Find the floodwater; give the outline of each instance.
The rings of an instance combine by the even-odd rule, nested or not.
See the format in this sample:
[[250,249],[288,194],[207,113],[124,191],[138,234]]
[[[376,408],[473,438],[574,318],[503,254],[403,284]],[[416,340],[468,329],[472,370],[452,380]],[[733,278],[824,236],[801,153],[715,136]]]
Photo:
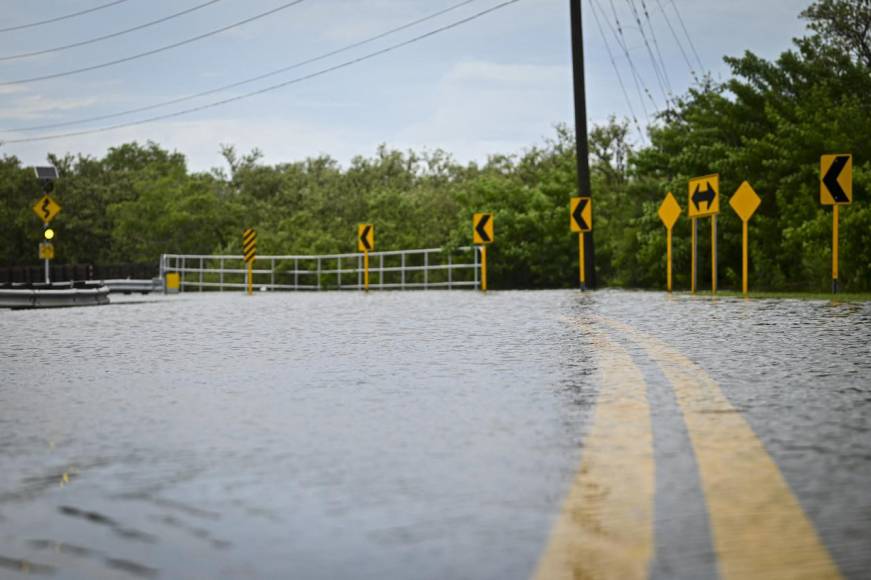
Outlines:
[[[667,342],[707,371],[762,441],[845,577],[862,578],[871,566],[871,304],[674,297],[642,292],[452,292],[189,294],[171,297],[114,297],[110,307],[0,312],[0,578],[34,575],[62,578],[526,578],[534,573],[583,454],[584,436],[595,410],[599,388],[595,328],[577,322],[606,316]],[[626,345],[649,382],[657,466],[655,512],[656,552],[650,566],[651,577],[717,577],[717,565],[691,448],[676,405],[663,388],[662,374],[631,345]]]

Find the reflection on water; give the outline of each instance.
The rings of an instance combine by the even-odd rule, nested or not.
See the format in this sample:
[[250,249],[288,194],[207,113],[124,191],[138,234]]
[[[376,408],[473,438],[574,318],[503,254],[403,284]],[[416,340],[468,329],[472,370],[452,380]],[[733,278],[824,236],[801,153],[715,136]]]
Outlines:
[[598,393],[592,333],[565,322],[595,313],[629,323],[668,342],[708,370],[767,446],[845,570],[871,569],[866,549],[871,515],[869,452],[870,305],[788,301],[704,300],[645,293],[518,292],[514,293],[430,292],[347,294],[186,295],[133,300],[104,308],[0,312],[3,384],[0,388],[0,575],[23,572],[66,578],[124,577],[427,578],[523,578],[532,573],[580,457],[580,449]]

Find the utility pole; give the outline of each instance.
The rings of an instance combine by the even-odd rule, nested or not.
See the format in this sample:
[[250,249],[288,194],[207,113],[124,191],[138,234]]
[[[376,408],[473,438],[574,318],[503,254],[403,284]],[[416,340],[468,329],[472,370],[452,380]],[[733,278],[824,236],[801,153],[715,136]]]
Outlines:
[[[589,162],[588,134],[586,105],[581,4],[581,0],[570,0],[574,91],[575,127],[577,162],[578,195],[592,197]],[[587,287],[595,289],[597,285],[593,236],[593,231],[584,233],[585,275]]]

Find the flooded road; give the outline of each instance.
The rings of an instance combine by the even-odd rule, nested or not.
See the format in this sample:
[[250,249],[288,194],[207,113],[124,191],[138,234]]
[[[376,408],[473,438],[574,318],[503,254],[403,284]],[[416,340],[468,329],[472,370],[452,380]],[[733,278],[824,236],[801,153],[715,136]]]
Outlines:
[[[639,560],[629,575],[663,578],[747,577],[755,557],[742,545],[764,545],[771,535],[801,545],[806,561],[778,560],[776,546],[768,550],[767,571],[802,567],[812,574],[867,578],[871,563],[871,304],[690,298],[650,292],[446,292],[212,295],[121,299],[106,307],[34,311],[0,311],[0,577],[39,574],[62,578],[503,578],[554,577],[584,550],[597,549],[581,566]],[[560,541],[562,529],[572,536],[580,512],[613,525],[613,543],[593,541],[578,547]],[[588,493],[594,488],[636,499],[626,522],[599,495]]]

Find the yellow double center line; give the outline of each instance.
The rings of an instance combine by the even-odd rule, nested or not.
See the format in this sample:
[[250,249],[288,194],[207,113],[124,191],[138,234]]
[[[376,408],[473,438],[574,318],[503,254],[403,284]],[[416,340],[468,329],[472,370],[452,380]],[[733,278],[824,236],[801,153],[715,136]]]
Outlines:
[[[740,412],[730,403],[717,384],[701,367],[661,341],[615,320],[597,319],[600,323],[622,332],[640,345],[672,384],[695,453],[708,512],[720,576],[727,579],[817,578],[841,578],[840,572],[775,463]],[[582,464],[537,571],[537,578],[646,578],[652,553],[653,521],[653,482],[652,439],[646,390],[641,373],[624,349],[606,338],[599,337],[597,346],[603,351],[601,392],[592,428],[585,441]],[[602,457],[620,451],[624,458]],[[642,528],[627,531],[627,525]]]
[[539,565],[536,577],[541,579],[614,578],[629,579],[646,577],[648,565],[653,553],[653,501],[655,486],[651,417],[644,378],[626,350],[605,336],[595,335],[593,341],[601,361],[601,385],[592,425],[585,439],[581,466]]

